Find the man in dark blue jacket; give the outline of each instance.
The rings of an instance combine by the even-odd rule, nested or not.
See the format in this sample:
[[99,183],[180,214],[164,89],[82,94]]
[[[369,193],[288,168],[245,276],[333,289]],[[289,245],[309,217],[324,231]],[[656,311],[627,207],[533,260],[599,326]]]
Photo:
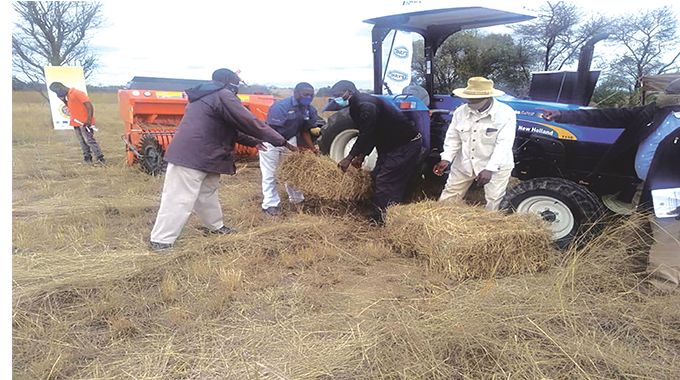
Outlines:
[[365,158],[375,147],[378,155],[375,168],[372,173],[375,183],[374,194],[371,199],[374,206],[374,212],[371,216],[370,221],[382,226],[384,214],[389,205],[401,202],[405,192],[410,177],[417,164],[423,146],[422,136],[414,125],[405,114],[380,98],[359,92],[351,81],[343,80],[338,82],[331,87],[331,92],[334,102],[343,107],[349,106],[351,118],[359,131],[356,142],[347,156],[337,164],[344,173],[350,165],[360,168]]
[[[302,81],[296,85],[292,95],[277,101],[269,108],[266,123],[280,134],[292,145],[301,146],[315,153],[319,154],[312,141],[310,130],[315,127],[318,119],[318,113],[315,107],[311,104],[314,97],[314,89],[312,85]],[[283,147],[275,147],[265,142],[266,151],[260,152],[259,159],[262,176],[262,187],[263,197],[262,208],[264,212],[272,216],[278,216],[280,199],[276,185],[275,173],[287,150]],[[304,197],[302,193],[288,184],[284,184],[290,202],[300,210]],[[298,135],[302,141],[298,141]]]
[[209,232],[221,234],[235,232],[223,224],[223,214],[219,203],[217,191],[221,174],[235,174],[235,143],[251,146],[260,146],[264,140],[274,146],[285,146],[296,151],[282,136],[256,117],[243,106],[236,95],[240,78],[229,69],[219,69],[214,72],[211,81],[186,90],[189,102],[179,126],[163,158],[168,162],[160,207],[154,227],[151,233],[151,247],[158,252],[171,248],[189,217],[192,211],[197,214]]
[[668,84],[664,94],[660,94],[657,101],[646,106],[627,108],[587,109],[567,111],[544,110],[543,118],[547,120],[594,127],[625,129],[609,149],[591,175],[596,175],[600,169],[617,162],[634,162],[634,168],[638,176],[644,183],[640,196],[638,211],[654,211],[655,218],[651,221],[654,243],[650,249],[647,265],[648,278],[646,282],[663,291],[677,289],[680,278],[680,78]]

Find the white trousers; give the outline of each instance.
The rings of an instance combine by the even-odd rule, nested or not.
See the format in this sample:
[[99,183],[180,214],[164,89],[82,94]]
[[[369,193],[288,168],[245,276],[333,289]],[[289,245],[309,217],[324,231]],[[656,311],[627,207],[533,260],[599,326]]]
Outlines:
[[168,163],[160,206],[155,224],[151,233],[151,242],[173,244],[187,221],[192,211],[200,218],[205,227],[211,230],[216,230],[223,226],[223,215],[218,197],[218,191],[220,174],[208,173]]
[[680,277],[680,221],[672,218],[654,218],[651,222],[654,242],[650,248],[647,271],[650,277],[648,281],[658,288],[664,290],[672,290],[678,288]]
[[[275,172],[285,155],[291,152],[285,147],[276,147],[264,141],[264,144],[268,151],[259,151],[259,157],[260,167],[262,175],[262,189],[263,197],[262,208],[265,209],[272,207],[278,207],[280,203],[280,199],[276,184]],[[299,203],[304,201],[304,196],[300,191],[285,183],[285,188],[291,203]],[[297,138],[294,137],[287,141],[292,145],[297,145]]]
[[[486,202],[485,209],[489,211],[497,210],[506,192],[508,183],[511,175],[512,169],[508,169],[494,172],[489,183],[484,186],[484,191]],[[443,201],[460,199],[464,197],[470,187],[474,182],[477,176],[473,174],[472,176],[467,175],[452,167],[448,179],[439,199],[439,201]]]

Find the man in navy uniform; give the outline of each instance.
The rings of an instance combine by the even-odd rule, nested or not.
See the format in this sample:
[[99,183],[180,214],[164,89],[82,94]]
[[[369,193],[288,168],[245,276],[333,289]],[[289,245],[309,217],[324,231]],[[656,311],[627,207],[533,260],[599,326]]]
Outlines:
[[[314,96],[314,89],[312,85],[302,81],[296,85],[292,95],[276,102],[270,107],[266,122],[270,126],[280,134],[293,146],[299,145],[298,136],[300,136],[305,148],[316,154],[320,154],[312,142],[310,130],[316,126],[318,115],[316,108],[311,104]],[[265,151],[259,151],[259,158],[262,177],[262,185],[263,199],[262,206],[263,212],[272,216],[278,216],[280,199],[276,185],[275,172],[288,150],[284,146],[276,147],[264,141]],[[285,183],[285,187],[290,201],[300,210],[304,197],[300,191]]]
[[360,132],[357,139],[348,155],[337,164],[344,173],[350,165],[360,168],[365,158],[375,147],[378,155],[376,165],[372,173],[375,184],[374,194],[371,199],[375,209],[369,220],[374,224],[382,225],[384,221],[384,213],[389,205],[401,202],[405,192],[410,176],[417,165],[422,146],[422,136],[407,116],[381,98],[358,92],[353,82],[342,79],[331,87],[332,100],[341,107],[349,107],[351,118]]

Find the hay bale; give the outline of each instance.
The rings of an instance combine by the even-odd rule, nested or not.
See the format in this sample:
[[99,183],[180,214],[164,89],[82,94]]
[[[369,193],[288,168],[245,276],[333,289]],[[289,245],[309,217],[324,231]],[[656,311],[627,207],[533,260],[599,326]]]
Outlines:
[[385,241],[401,254],[420,256],[427,258],[431,269],[442,271],[449,277],[456,280],[463,280],[469,278],[487,278],[535,272],[547,266],[550,253],[553,249],[551,235],[543,221],[537,215],[515,214],[506,215],[502,212],[489,212],[478,206],[470,206],[461,201],[449,202],[426,201],[405,205],[396,205],[388,208],[384,233]]
[[287,183],[302,191],[306,198],[313,198],[337,201],[359,201],[369,199],[373,192],[373,181],[368,171],[350,166],[344,174],[329,156],[319,156],[309,153],[291,153],[286,156],[279,166],[276,173],[277,179],[282,182]]

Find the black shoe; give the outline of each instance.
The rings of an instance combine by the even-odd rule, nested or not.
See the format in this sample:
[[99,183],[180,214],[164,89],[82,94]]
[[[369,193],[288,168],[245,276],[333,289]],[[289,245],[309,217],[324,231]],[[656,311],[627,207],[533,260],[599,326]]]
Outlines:
[[99,156],[97,158],[99,162],[99,163],[104,164],[106,164],[106,161],[103,155]]
[[150,248],[156,252],[160,254],[162,254],[171,253],[174,246],[173,244],[167,243],[160,243],[151,241],[150,244]]
[[279,216],[280,212],[278,207],[270,207],[268,208],[263,210],[264,213],[270,216]]
[[239,231],[238,230],[230,228],[226,226],[222,226],[221,228],[215,230],[211,230],[204,227],[200,229],[207,235],[221,235],[237,233]]
[[87,163],[91,163],[93,162],[92,157],[93,156],[88,155],[86,156],[84,156],[84,162]]

